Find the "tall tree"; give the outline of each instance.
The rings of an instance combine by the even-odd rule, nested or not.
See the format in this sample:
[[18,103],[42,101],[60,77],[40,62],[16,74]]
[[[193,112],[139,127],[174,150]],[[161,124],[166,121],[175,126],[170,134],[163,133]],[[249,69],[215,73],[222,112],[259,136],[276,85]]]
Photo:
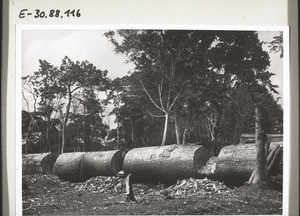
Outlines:
[[62,126],[61,143],[61,147],[60,152],[63,153],[65,148],[66,127],[68,123],[71,106],[73,99],[74,94],[85,89],[95,89],[98,91],[105,91],[109,83],[109,79],[107,77],[107,71],[102,71],[96,68],[93,64],[86,61],[79,62],[79,61],[74,62],[66,56],[62,61],[60,67],[55,67],[46,61],[44,60],[40,60],[40,66],[39,71],[35,72],[34,75],[29,77],[36,90],[41,96],[41,104],[47,101],[45,105],[49,105],[49,103],[55,99],[61,99],[63,103],[64,107],[63,121]]
[[183,100],[185,89],[189,86],[185,85],[192,79],[193,72],[187,59],[193,60],[203,69],[205,64],[206,47],[209,47],[214,40],[213,33],[209,32],[191,31],[178,31],[156,30],[121,30],[116,33],[123,39],[119,44],[115,37],[115,32],[107,32],[106,35],[115,46],[116,52],[125,54],[136,66],[136,71],[134,72],[139,80],[140,86],[146,96],[156,110],[148,111],[151,116],[165,118],[164,129],[161,145],[164,145],[166,141],[169,117],[175,115],[179,105],[179,101]]
[[[109,32],[105,34],[115,46],[116,52],[125,54],[136,66],[135,71],[131,76],[136,76],[143,91],[150,103],[147,110],[150,115],[158,117],[165,116],[165,126],[161,145],[165,145],[169,117],[174,118],[177,142],[179,144],[187,142],[194,117],[199,116],[208,111],[216,117],[210,118],[211,136],[213,140],[219,134],[221,121],[224,115],[224,104],[235,100],[232,96],[234,89],[239,86],[245,86],[248,90],[249,100],[255,101],[255,92],[268,90],[275,91],[276,86],[272,85],[269,79],[273,74],[268,71],[269,61],[268,53],[262,50],[262,44],[258,39],[257,32],[219,31],[188,31],[166,30],[123,30],[115,32]],[[214,110],[214,114],[210,111]]]

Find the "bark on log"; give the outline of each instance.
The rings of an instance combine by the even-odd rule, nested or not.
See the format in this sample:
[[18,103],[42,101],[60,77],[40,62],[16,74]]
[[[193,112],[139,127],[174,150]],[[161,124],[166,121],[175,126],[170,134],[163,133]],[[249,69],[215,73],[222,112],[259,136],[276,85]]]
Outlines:
[[202,146],[198,145],[170,145],[168,146],[152,147],[136,148],[131,150],[125,155],[123,168],[126,175],[132,174],[133,181],[137,182],[154,181],[166,182],[171,181],[175,181],[178,179],[192,177],[200,177],[197,171],[203,166],[205,165],[208,160],[212,155],[210,151]]
[[52,175],[53,174],[52,169],[56,160],[58,156],[58,154],[54,153],[40,153],[38,154],[31,154],[23,155],[22,158],[22,169],[23,175],[29,174],[34,174],[39,173],[43,174]]
[[117,174],[122,168],[123,160],[122,156],[122,152],[115,150],[116,151],[88,152],[83,152],[65,153],[60,155],[57,160],[54,166],[53,171],[55,175],[64,180],[75,182],[79,182],[84,181],[92,177],[99,176],[113,176]]
[[[223,148],[221,150],[218,156],[220,158],[230,158],[232,157],[238,159],[252,160],[256,160],[256,154],[257,148],[255,144],[245,144],[243,145],[232,145],[226,146]],[[273,142],[275,143],[271,143],[269,147],[269,153],[275,148],[277,148],[280,143],[282,146],[282,143]]]
[[76,152],[72,153],[66,153],[59,155],[53,168],[53,173],[63,180],[65,180],[73,182],[78,182],[88,180],[86,179],[85,179],[82,172],[82,168],[83,156],[86,152]]
[[89,178],[97,176],[112,176],[117,175],[119,171],[123,170],[123,162],[122,151],[118,150],[115,150],[111,151],[87,152],[83,157],[83,174],[85,178]]
[[248,180],[256,166],[256,161],[255,159],[251,159],[253,160],[230,157],[226,158],[212,157],[207,163],[199,172],[202,175],[211,179],[213,179],[223,181],[228,185],[241,185],[243,184]]

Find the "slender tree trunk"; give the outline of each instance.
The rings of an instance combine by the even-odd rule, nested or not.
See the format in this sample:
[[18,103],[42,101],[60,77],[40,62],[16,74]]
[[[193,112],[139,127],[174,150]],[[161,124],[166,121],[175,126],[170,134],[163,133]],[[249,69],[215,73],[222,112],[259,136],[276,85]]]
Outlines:
[[47,124],[46,128],[47,126],[46,131],[46,145],[48,149],[49,153],[50,151],[50,147],[49,132],[49,126],[50,128],[49,120],[50,116],[49,119],[47,116]]
[[119,124],[118,111],[117,114],[116,118],[117,124],[117,149],[119,149],[120,138],[119,131]]
[[255,119],[256,137],[257,153],[256,172],[252,183],[265,182],[267,178],[267,164],[265,150],[265,144],[267,143],[266,130],[265,126],[264,121],[265,116],[263,116],[263,107],[260,105],[256,105],[255,108]]
[[134,147],[135,139],[135,133],[134,128],[133,119],[134,118],[130,117],[130,122],[131,132],[131,136],[132,144]]
[[176,110],[174,115],[175,119],[175,131],[177,144],[181,144],[181,133],[180,128],[179,117],[177,112]]
[[33,119],[31,119],[28,129],[27,134],[25,140],[25,153],[27,156],[28,152],[28,144],[27,140],[30,133],[31,127],[32,127]]
[[165,122],[163,136],[161,144],[161,146],[164,146],[166,142],[167,133],[168,125],[168,120],[169,116],[167,112],[165,115]]
[[70,91],[69,92],[69,97],[67,106],[66,110],[66,114],[64,119],[62,131],[62,140],[61,153],[64,153],[65,143],[66,129],[67,123],[69,116],[70,108],[72,99],[72,95]]
[[191,119],[193,112],[191,109],[188,109],[187,117],[186,119],[185,126],[182,139],[182,143],[183,145],[187,143],[188,141],[188,137],[190,129],[190,125]]

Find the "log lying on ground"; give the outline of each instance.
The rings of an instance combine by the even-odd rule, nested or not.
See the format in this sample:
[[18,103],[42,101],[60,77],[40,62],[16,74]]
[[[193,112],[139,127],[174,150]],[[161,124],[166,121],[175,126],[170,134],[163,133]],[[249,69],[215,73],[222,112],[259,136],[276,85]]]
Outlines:
[[131,150],[125,155],[123,168],[126,175],[131,174],[134,182],[156,181],[165,182],[172,181],[176,181],[177,179],[193,177],[199,177],[198,171],[201,167],[205,165],[208,160],[212,155],[210,151],[202,146],[198,145],[168,145],[170,146],[148,147],[140,148],[136,148]]
[[256,160],[243,159],[239,158],[231,157],[226,158],[212,157],[207,163],[207,164],[200,169],[199,174],[200,174],[207,177],[208,178],[223,181],[228,185],[235,185],[235,186],[244,184],[249,178],[255,168],[256,162]]
[[[240,140],[240,144],[246,144],[255,143],[255,134],[242,134]],[[267,134],[268,141],[269,139],[270,141],[271,142],[277,142],[282,143],[283,141],[283,134]]]
[[[210,159],[207,163],[199,172],[202,175],[209,178],[225,182],[225,184],[233,186],[238,186],[244,184],[249,178],[253,173],[253,171],[256,167],[256,144],[246,144],[244,145],[237,145],[225,146],[220,152],[218,157],[214,157]],[[269,175],[273,176],[278,174],[282,175],[282,163],[279,161],[282,161],[282,147],[276,144],[271,144],[269,150],[267,161],[269,168]]]
[[[257,148],[255,144],[244,144],[242,145],[229,145],[222,148],[218,156],[220,158],[231,158],[241,159],[256,160],[256,154]],[[269,152],[271,152],[274,148],[278,148],[278,146],[280,146],[276,141],[275,143],[271,143],[269,147]]]
[[53,173],[61,179],[73,182],[78,182],[86,180],[83,175],[82,170],[83,154],[84,156],[85,152],[75,152],[71,153],[66,153],[59,155],[59,156],[56,161],[53,168]]
[[39,153],[37,154],[31,154],[23,155],[22,158],[22,169],[23,175],[30,174],[34,174],[39,173],[43,174],[52,175],[53,174],[52,169],[56,160],[58,156],[58,154],[54,153]]
[[122,156],[122,152],[115,150],[116,151],[88,152],[83,152],[65,153],[60,155],[57,160],[53,168],[53,173],[60,178],[67,181],[76,182],[84,181],[92,177],[99,176],[113,176],[117,174],[122,168],[123,160]]
[[117,175],[119,171],[123,170],[123,164],[122,151],[117,150],[113,150],[113,151],[92,152],[88,152],[84,154],[82,167],[83,167],[83,174],[85,178],[89,178],[97,176],[112,176]]

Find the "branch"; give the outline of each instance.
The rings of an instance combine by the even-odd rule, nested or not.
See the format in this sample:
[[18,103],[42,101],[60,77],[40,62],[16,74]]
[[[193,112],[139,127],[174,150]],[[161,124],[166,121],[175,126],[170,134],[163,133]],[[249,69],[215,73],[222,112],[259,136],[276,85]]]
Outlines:
[[159,98],[161,106],[161,107],[165,112],[165,109],[163,105],[162,96],[162,84],[158,85]]
[[140,78],[138,77],[139,80],[141,84],[143,89],[146,93],[151,101],[157,108],[163,112],[165,112],[162,108],[158,106],[152,98],[151,96],[146,89]]
[[147,113],[152,116],[155,117],[165,117],[165,115],[156,115],[152,114],[147,110],[149,109],[146,109]]
[[71,95],[74,91],[75,91],[81,87],[79,86],[77,87],[76,88],[72,90],[69,88],[70,90]]
[[168,110],[170,111],[175,103],[180,94],[182,90],[182,88],[177,94],[172,103]]

